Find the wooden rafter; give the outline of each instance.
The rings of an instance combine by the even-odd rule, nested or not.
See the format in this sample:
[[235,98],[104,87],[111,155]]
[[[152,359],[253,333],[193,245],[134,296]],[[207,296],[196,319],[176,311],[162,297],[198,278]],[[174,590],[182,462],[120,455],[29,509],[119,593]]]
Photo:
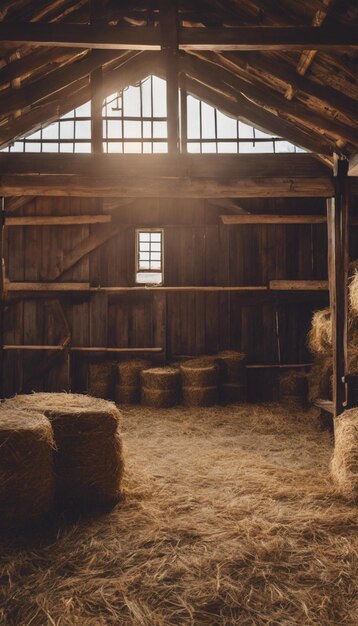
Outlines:
[[358,142],[358,130],[348,125],[319,114],[296,102],[289,102],[283,97],[272,89],[258,85],[242,79],[227,69],[223,68],[218,68],[215,62],[206,61],[193,57],[188,57],[181,60],[181,68],[189,75],[200,80],[205,84],[214,84],[221,85],[222,89],[225,90],[225,84],[239,91],[248,98],[252,99],[255,103],[288,115],[293,118],[323,130],[333,135],[337,138],[346,141],[354,141]]

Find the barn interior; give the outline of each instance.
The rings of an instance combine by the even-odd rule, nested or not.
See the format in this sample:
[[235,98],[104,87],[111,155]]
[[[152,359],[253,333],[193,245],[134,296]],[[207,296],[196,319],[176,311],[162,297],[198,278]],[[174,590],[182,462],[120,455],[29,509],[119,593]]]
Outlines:
[[0,322],[0,547],[0,626],[210,625],[275,626],[352,626],[357,622],[358,492],[358,8],[353,0],[210,0],[186,1],[3,0],[0,9]]

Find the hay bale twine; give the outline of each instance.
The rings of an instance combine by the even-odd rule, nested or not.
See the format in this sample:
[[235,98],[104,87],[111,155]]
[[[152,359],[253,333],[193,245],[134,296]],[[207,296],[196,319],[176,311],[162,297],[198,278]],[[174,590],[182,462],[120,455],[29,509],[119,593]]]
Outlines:
[[229,350],[222,351],[217,354],[217,358],[220,368],[221,380],[223,384],[230,384],[234,385],[236,384],[245,386],[246,374],[246,355],[240,352]]
[[134,405],[140,403],[140,387],[136,385],[134,386],[130,386],[118,384],[115,387],[115,402],[118,404],[125,404]]
[[218,363],[213,359],[199,358],[184,362],[180,367],[181,379],[183,388],[188,388],[192,387],[197,388],[202,388],[217,387],[219,383],[219,373],[220,369]]
[[217,386],[201,387],[195,387],[191,386],[189,387],[182,387],[182,393],[183,403],[187,406],[211,406],[218,403],[219,392]]
[[225,383],[220,386],[220,398],[223,403],[228,404],[226,403],[244,402],[246,399],[246,385],[242,384],[229,383]]
[[14,408],[2,406],[0,411],[0,523],[2,527],[9,529],[20,526],[29,526],[44,519],[53,509],[55,490],[54,451],[55,445],[51,425],[48,419],[39,413],[30,414],[15,405]]
[[157,367],[141,371],[141,385],[147,389],[158,390],[178,390],[180,381],[180,373],[178,369],[170,367]]
[[105,399],[111,398],[113,396],[114,376],[114,371],[115,363],[112,361],[105,361],[101,362],[88,363],[88,372],[87,389],[89,394],[95,397]]
[[307,376],[308,386],[308,397],[311,402],[317,399],[332,399],[332,385],[333,363],[332,355],[324,355],[316,356],[312,364],[309,372]]
[[334,420],[335,426],[335,445],[330,467],[333,480],[340,494],[348,500],[354,502],[358,501],[358,409],[354,408],[344,412]]
[[140,387],[140,375],[143,370],[151,367],[151,363],[149,360],[139,359],[133,359],[128,361],[118,362],[117,365],[117,384],[126,387]]
[[149,388],[142,385],[141,392],[141,400],[143,405],[155,408],[169,408],[178,404],[179,396],[178,389],[159,389]]
[[279,396],[281,401],[286,404],[298,404],[303,405],[306,403],[308,391],[307,373],[293,369],[289,369],[284,373],[280,375],[279,382]]
[[117,502],[120,496],[120,485],[124,467],[121,440],[118,430],[120,414],[114,403],[84,395],[61,393],[35,393],[28,395],[20,395],[5,402],[4,407],[15,404],[32,414],[40,410],[48,417],[52,425],[57,451],[55,455],[55,465],[57,480],[57,496],[60,503],[73,509],[86,510],[97,507],[110,506]]

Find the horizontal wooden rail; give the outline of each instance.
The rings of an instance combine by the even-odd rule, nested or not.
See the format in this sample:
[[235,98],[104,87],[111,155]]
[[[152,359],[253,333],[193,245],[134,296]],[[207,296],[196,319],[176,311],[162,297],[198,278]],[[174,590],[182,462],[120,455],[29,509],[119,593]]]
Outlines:
[[251,214],[247,215],[241,214],[243,215],[222,215],[220,216],[222,223],[227,225],[248,224],[320,224],[328,222],[326,216],[318,215],[287,215]]
[[307,363],[305,364],[252,364],[246,365],[246,369],[276,369],[300,368],[304,368],[311,367],[312,363]]
[[62,292],[91,292],[114,293],[143,292],[249,292],[280,291],[324,291],[328,289],[328,281],[318,280],[273,280],[269,282],[269,287],[265,285],[247,286],[197,286],[193,285],[189,286],[149,286],[113,287],[93,287],[89,283],[31,282],[13,282],[5,281],[5,292],[21,292],[25,291],[38,292],[51,292],[55,291]]
[[[335,23],[334,28],[305,26],[296,26],[274,27],[268,26],[213,28],[178,28],[178,49],[187,50],[231,51],[265,50],[303,51],[308,50],[342,50],[358,46],[358,27]],[[162,39],[159,27],[125,27],[98,25],[17,22],[0,24],[0,42],[13,42],[17,44],[98,49],[155,51],[161,49]]]
[[6,281],[5,288],[8,291],[82,291],[115,293],[138,292],[158,291],[167,292],[215,292],[238,291],[268,291],[268,286],[258,286],[143,286],[121,287],[91,287],[89,283],[66,283],[54,282],[50,283],[34,282],[10,282]]
[[131,198],[150,197],[180,198],[289,197],[330,197],[334,195],[332,171],[310,154],[244,155],[152,155],[70,154],[38,155],[2,153],[0,157],[0,194],[4,196],[69,196]]
[[157,347],[129,348],[95,347],[82,347],[71,346],[71,347],[60,345],[32,345],[8,344],[3,346],[3,349],[8,351],[12,350],[45,351],[60,351],[83,352],[101,352],[136,353],[159,353],[163,351],[163,348]]
[[328,290],[328,281],[322,280],[273,280],[269,282],[270,290],[287,290],[310,291],[323,291]]
[[86,291],[90,290],[90,283],[62,282],[64,283],[56,282],[51,283],[41,282],[11,282],[6,280],[4,286],[5,292],[10,291],[40,291],[44,292],[49,291],[72,291],[70,292]]
[[103,223],[108,223],[112,221],[112,215],[78,215],[56,216],[10,216],[12,217],[5,216],[5,226],[13,227],[28,226],[48,226],[81,225],[85,225]]

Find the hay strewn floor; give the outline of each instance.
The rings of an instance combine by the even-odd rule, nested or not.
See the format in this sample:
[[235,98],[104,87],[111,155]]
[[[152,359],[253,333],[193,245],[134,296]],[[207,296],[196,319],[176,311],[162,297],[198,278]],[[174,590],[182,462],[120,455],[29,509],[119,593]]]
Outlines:
[[6,544],[0,571],[0,624],[8,626],[120,626],[124,625],[161,626],[195,625],[284,626],[355,626],[358,622],[358,508],[347,504],[335,494],[327,471],[332,446],[329,435],[319,431],[315,413],[290,413],[277,405],[257,406],[245,405],[207,409],[178,408],[169,410],[126,408],[124,424],[127,464],[127,493],[126,502],[109,515],[60,530],[57,539],[48,536],[46,546],[19,549]]

